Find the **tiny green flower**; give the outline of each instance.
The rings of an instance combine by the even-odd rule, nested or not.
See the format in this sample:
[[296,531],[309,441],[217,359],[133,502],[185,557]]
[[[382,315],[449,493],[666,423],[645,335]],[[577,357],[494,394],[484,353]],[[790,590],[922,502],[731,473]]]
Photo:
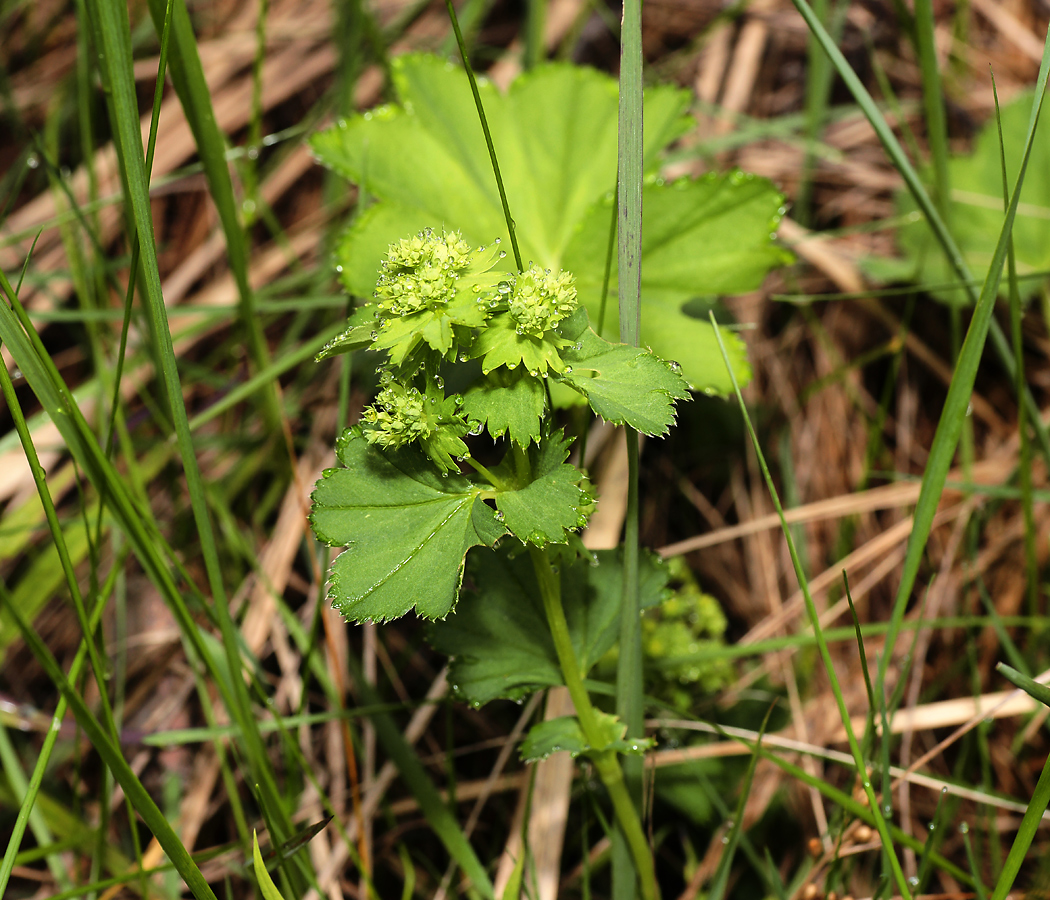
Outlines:
[[368,442],[389,449],[397,449],[416,441],[436,465],[445,471],[458,471],[458,465],[453,457],[465,457],[470,453],[461,438],[468,433],[468,425],[458,410],[462,399],[457,395],[447,398],[433,380],[429,382],[425,392],[388,378],[385,386],[378,394],[374,405],[365,409],[362,414],[363,431]]
[[485,375],[502,365],[513,371],[520,363],[532,375],[546,375],[549,369],[559,373],[566,369],[558,351],[571,343],[557,332],[556,328],[578,308],[574,276],[567,272],[553,272],[531,265],[528,270],[516,276],[505,310],[490,319],[474,343],[472,356],[483,358],[482,368]]
[[417,350],[425,345],[442,356],[454,357],[462,340],[469,341],[469,331],[484,324],[498,295],[497,288],[504,274],[490,271],[499,257],[498,247],[472,249],[458,233],[438,232],[429,229],[390,245],[376,286],[374,307],[379,328],[371,348],[388,351],[393,366],[420,362]]
[[518,332],[541,339],[546,332],[554,328],[577,308],[578,304],[574,277],[571,273],[559,271],[555,273],[533,265],[517,277],[515,287],[509,302],[509,311],[516,323]]
[[427,416],[425,399],[418,389],[391,380],[377,396],[374,406],[366,408],[362,414],[365,435],[369,443],[394,449],[428,436],[431,432],[431,424]]

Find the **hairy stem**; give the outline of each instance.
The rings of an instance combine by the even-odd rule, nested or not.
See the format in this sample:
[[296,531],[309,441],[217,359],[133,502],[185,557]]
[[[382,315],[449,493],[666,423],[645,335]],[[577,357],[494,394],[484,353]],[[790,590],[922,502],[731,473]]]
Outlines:
[[[563,676],[576,710],[577,717],[586,740],[594,748],[603,747],[606,742],[599,727],[597,714],[589,698],[571,638],[561,598],[560,579],[545,550],[530,546],[529,550],[538,582],[546,616]],[[627,789],[616,751],[606,749],[590,755],[595,767],[610,796],[616,818],[628,845],[638,873],[642,900],[658,900],[652,855],[637,812]]]

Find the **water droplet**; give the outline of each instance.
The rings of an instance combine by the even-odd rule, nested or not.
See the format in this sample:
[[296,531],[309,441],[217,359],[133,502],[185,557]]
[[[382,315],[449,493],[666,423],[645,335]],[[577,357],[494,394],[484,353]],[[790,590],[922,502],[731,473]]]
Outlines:
[[681,364],[678,362],[673,360],[669,360],[668,364],[671,371],[676,374],[681,374],[682,368]]
[[439,389],[443,389],[444,383],[442,376],[438,375],[439,376],[435,376],[434,381],[435,386]]
[[248,148],[246,154],[249,159],[254,160],[258,159],[259,155],[259,149],[256,145]]
[[500,510],[495,511],[495,519],[499,522],[504,522],[505,518],[504,513]]
[[891,804],[888,803],[883,805],[882,810],[884,816],[891,816],[893,811]]
[[377,340],[379,336],[378,332],[373,330],[370,334],[371,340],[373,341]]
[[919,882],[919,878],[916,876],[910,876],[907,880],[909,886],[914,887],[918,886]]
[[968,834],[969,830],[969,826],[967,822],[963,822],[958,825],[958,830],[960,834]]
[[37,169],[39,166],[39,161],[36,156],[30,155],[26,161],[26,165],[31,169]]
[[457,360],[461,363],[465,363],[468,361],[469,357],[465,353],[461,353]]
[[729,841],[729,836],[727,835],[723,835],[721,839],[721,843],[724,845],[728,845]]
[[573,371],[571,366],[565,366],[563,373],[567,375],[572,374],[572,370]]
[[255,201],[251,199],[245,199],[242,204],[242,211],[247,215],[254,214],[256,207]]
[[507,255],[506,251],[500,251],[499,256],[500,259],[504,259]]
[[343,271],[343,267],[340,263],[340,265],[336,265],[335,269],[336,273],[342,273]]

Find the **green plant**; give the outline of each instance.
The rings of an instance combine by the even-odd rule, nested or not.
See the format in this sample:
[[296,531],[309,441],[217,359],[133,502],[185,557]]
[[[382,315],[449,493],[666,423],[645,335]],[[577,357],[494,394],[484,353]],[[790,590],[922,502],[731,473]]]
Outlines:
[[[462,613],[434,628],[436,646],[460,658],[452,675],[460,693],[474,703],[563,682],[571,693],[578,715],[536,725],[522,747],[523,756],[535,760],[561,749],[590,757],[604,782],[648,897],[656,895],[652,864],[644,833],[626,790],[616,754],[641,752],[648,742],[624,739],[626,725],[593,707],[583,680],[589,668],[616,638],[622,579],[613,555],[591,556],[576,539],[575,530],[585,525],[593,502],[584,473],[566,461],[573,443],[551,422],[550,383],[578,392],[598,415],[655,436],[665,434],[674,417],[674,401],[689,397],[679,366],[640,349],[608,342],[593,331],[579,302],[573,274],[530,267],[514,275],[491,272],[499,249],[471,246],[458,234],[428,230],[390,245],[377,282],[375,301],[357,309],[347,330],[327,346],[321,357],[356,348],[384,353],[380,393],[359,424],[340,436],[337,453],[344,468],[326,470],[313,495],[312,527],[323,541],[346,548],[332,568],[330,600],[348,619],[382,621],[414,611],[436,620],[453,612],[463,579],[465,555],[474,546],[497,548],[479,557],[472,570],[474,614]],[[504,454],[498,464],[488,466],[473,457],[463,438],[486,433]],[[667,574],[651,559],[644,589],[649,605],[660,600]],[[479,377],[464,395],[445,393],[444,382],[466,368]],[[459,473],[460,461],[474,469],[471,478]]]
[[[636,806],[616,754],[639,754],[647,744],[628,721],[595,709],[582,679],[621,634],[626,576],[638,563],[618,553],[590,554],[577,539],[594,503],[585,474],[567,462],[573,441],[553,424],[554,408],[580,401],[606,420],[652,436],[665,434],[690,387],[724,393],[731,384],[715,357],[712,326],[686,313],[686,302],[698,295],[750,289],[787,256],[770,242],[783,200],[768,182],[740,173],[665,184],[655,177],[656,151],[683,132],[684,96],[674,89],[655,89],[646,98],[648,168],[646,233],[642,246],[642,340],[684,363],[666,362],[648,349],[605,340],[609,264],[612,190],[616,182],[616,83],[596,72],[565,66],[543,66],[516,82],[506,96],[481,83],[487,126],[479,126],[476,102],[458,71],[429,56],[406,56],[392,66],[402,106],[383,106],[314,137],[311,145],[321,160],[380,199],[348,228],[337,251],[337,270],[351,295],[371,296],[318,357],[362,349],[384,354],[377,399],[337,442],[342,469],[326,471],[314,494],[313,529],[327,543],[347,547],[332,568],[330,600],[351,621],[385,621],[412,611],[438,621],[428,632],[434,646],[453,657],[452,680],[458,694],[475,705],[557,684],[567,685],[578,715],[535,726],[522,746],[523,757],[536,760],[561,749],[590,757],[605,784],[645,897],[655,897],[653,865]],[[655,558],[642,559],[638,608],[651,607],[665,598],[667,573]],[[742,343],[732,335],[735,368],[742,379],[749,375]],[[485,149],[490,137],[503,179],[493,182]],[[470,589],[456,610],[466,565]],[[464,393],[445,393],[445,380],[467,386]],[[472,436],[482,443],[481,462],[466,443]],[[509,236],[514,260],[498,247]]]

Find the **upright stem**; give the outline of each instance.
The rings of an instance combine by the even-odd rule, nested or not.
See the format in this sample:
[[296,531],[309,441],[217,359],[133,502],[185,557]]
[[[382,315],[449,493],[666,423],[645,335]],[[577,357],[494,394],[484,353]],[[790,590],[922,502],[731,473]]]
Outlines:
[[[572,642],[561,598],[560,577],[554,570],[546,551],[530,546],[529,550],[538,582],[546,616],[564,679],[573,702],[585,739],[594,748],[604,747],[606,740],[600,729],[596,712],[590,700]],[[590,756],[611,800],[616,819],[630,850],[639,877],[642,900],[658,900],[652,855],[636,809],[628,792],[616,753],[612,750],[602,750]]]

